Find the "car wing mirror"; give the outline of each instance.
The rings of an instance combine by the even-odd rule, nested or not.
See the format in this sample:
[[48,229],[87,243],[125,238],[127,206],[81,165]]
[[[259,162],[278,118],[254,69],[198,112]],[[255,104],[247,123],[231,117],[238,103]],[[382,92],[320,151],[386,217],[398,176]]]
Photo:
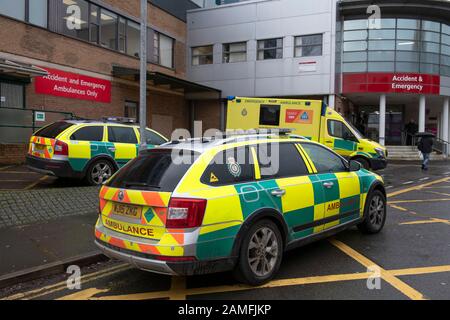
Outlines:
[[350,172],[356,172],[360,170],[361,170],[362,166],[361,163],[355,160],[350,160],[349,165],[348,167]]

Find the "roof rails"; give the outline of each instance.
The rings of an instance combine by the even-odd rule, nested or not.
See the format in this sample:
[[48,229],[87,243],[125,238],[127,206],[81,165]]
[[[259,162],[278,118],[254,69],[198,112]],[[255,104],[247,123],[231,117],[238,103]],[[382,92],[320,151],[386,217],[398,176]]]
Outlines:
[[121,117],[104,117],[102,118],[103,122],[111,122],[123,124],[135,124],[137,123],[135,119],[131,118]]

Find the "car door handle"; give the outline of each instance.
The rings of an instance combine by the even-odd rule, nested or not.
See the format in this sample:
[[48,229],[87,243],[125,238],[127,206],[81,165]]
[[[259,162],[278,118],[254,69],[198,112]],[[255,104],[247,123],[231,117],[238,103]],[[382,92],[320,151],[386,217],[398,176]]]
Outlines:
[[328,141],[330,140],[326,141],[326,143],[333,143],[333,141]]
[[114,147],[108,147],[108,150],[112,152],[115,152],[116,150],[116,148]]
[[327,182],[323,183],[323,186],[328,189],[331,189],[334,185],[334,183],[332,182]]
[[279,197],[281,197],[285,195],[286,194],[286,190],[280,189],[276,189],[278,190],[274,190],[271,192],[272,196]]

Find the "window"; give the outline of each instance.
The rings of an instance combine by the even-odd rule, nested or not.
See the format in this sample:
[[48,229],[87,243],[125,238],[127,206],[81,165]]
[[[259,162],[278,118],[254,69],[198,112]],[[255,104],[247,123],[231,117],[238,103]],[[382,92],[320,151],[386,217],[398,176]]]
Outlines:
[[279,126],[280,122],[280,111],[281,107],[278,105],[261,105],[260,110],[260,117],[259,124],[262,125],[275,126]]
[[[173,158],[172,150],[148,150],[143,153],[133,160],[125,167],[118,172],[111,180],[108,184],[109,187],[116,188],[128,188],[164,192],[172,192],[191,166],[193,162],[187,163],[183,162],[184,158],[180,159]],[[197,155],[192,153],[193,160]],[[185,151],[184,156],[186,156],[186,153],[191,151]]]
[[259,40],[258,43],[257,47],[258,51],[258,60],[280,59],[283,58],[283,39],[281,38],[273,38],[275,39]]
[[73,124],[66,122],[56,122],[52,124],[41,129],[35,133],[35,136],[54,139],[60,135],[63,132],[69,128],[73,126]]
[[69,1],[63,1],[59,2],[60,6],[58,12],[62,16],[58,16],[58,31],[66,35],[78,38],[84,40],[89,41],[89,24],[88,24],[90,12],[89,11],[89,2],[82,0],[73,0]]
[[80,129],[71,135],[70,140],[81,141],[96,141],[98,142],[103,140],[103,133],[104,129],[103,126],[89,126]]
[[7,16],[20,20],[25,21],[25,0],[0,0],[0,13]]
[[258,145],[257,153],[262,179],[270,179],[291,177],[307,175],[309,172],[295,145],[291,143],[282,143],[280,144],[268,144]]
[[19,20],[28,22],[32,24],[46,28],[47,26],[47,0],[0,0],[0,14]]
[[216,186],[234,184],[248,182],[254,180],[254,166],[252,157],[248,147],[242,147],[227,150],[222,152],[219,152],[208,166],[201,178],[202,183]]
[[174,50],[173,52],[174,44],[174,39],[171,38],[162,34],[159,34],[159,64],[165,67],[172,68],[173,68],[173,56]]
[[101,8],[100,23],[101,45],[110,49],[117,50],[117,40],[116,36],[118,19],[117,15],[111,12]]
[[90,15],[90,41],[97,44],[99,43],[99,39],[100,21],[99,22],[100,16],[100,10],[98,6],[94,5],[91,4]]
[[165,143],[168,142],[159,135],[154,132],[149,130],[145,130],[145,140],[147,144],[154,145],[160,145]]
[[23,84],[17,83],[4,82],[0,82],[0,107],[15,108],[21,109],[25,108],[25,87]]
[[138,143],[134,129],[131,127],[125,127],[109,126],[108,129],[108,138],[109,142],[118,143],[134,144],[138,144]]
[[192,65],[199,65],[212,64],[213,62],[213,47],[214,46],[210,45],[209,46],[205,46],[197,47],[192,48]]
[[318,34],[316,35],[311,35],[295,37],[295,57],[320,56],[322,55],[322,50],[323,34]]
[[138,119],[137,115],[138,103],[136,102],[129,101],[125,101],[124,117],[128,118],[136,120]]
[[223,47],[223,62],[225,63],[242,62],[247,60],[247,43],[245,42],[237,42],[239,43],[234,43],[224,44]]
[[127,26],[127,22],[124,18],[120,17],[119,16],[118,25],[118,50],[121,52],[125,52],[126,50],[126,36]]
[[[29,23],[46,28],[47,28],[47,8],[48,0],[28,0],[28,17]],[[13,2],[17,2],[16,0]]]
[[343,122],[334,120],[328,120],[328,133],[330,136],[346,140],[357,141],[356,137],[354,135],[351,131]]
[[127,24],[126,41],[126,50],[127,54],[128,54],[135,57],[139,57],[140,55],[140,25],[137,23],[130,21],[129,20]]
[[318,145],[309,143],[303,143],[302,146],[308,155],[311,159],[319,174],[320,173],[326,173],[343,172],[347,170],[343,160],[339,156],[327,149]]

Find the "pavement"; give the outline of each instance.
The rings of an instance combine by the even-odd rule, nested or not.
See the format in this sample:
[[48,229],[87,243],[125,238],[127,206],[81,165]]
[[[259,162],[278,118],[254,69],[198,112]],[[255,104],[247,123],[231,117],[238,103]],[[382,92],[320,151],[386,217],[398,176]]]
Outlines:
[[[360,234],[356,228],[350,229],[334,237],[288,252],[285,256],[278,276],[270,283],[258,288],[244,286],[235,282],[230,273],[185,278],[163,276],[136,270],[121,262],[110,261],[95,268],[87,267],[82,269],[82,286],[80,290],[67,290],[64,274],[47,277],[0,290],[0,297],[11,299],[66,299],[70,300],[98,299],[103,300],[118,299],[139,300],[162,299],[224,299],[228,300],[243,299],[416,299],[450,299],[450,289],[450,165],[445,162],[440,163],[434,162],[429,172],[422,172],[418,163],[393,163],[379,173],[385,178],[389,195],[388,218],[385,229],[379,235],[369,236]],[[0,229],[0,255],[2,259],[0,274],[42,263],[62,259],[92,250],[92,230],[96,215],[96,212],[76,214],[47,220],[38,224],[22,225]],[[89,187],[82,189],[87,197],[98,192]],[[66,187],[48,189],[72,190]]]

